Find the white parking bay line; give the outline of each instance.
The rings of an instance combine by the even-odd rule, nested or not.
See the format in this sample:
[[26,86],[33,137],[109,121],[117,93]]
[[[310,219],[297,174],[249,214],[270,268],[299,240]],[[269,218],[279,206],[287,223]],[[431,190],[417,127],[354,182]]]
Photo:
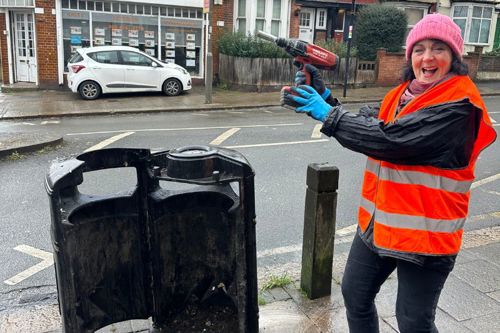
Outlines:
[[[267,257],[275,255],[290,253],[300,251],[302,250],[302,244],[297,244],[293,245],[274,248],[266,250],[260,251],[257,253],[257,257],[260,258]],[[346,235],[353,234],[357,229],[357,224],[355,224],[350,226],[340,229],[336,231],[336,236],[341,236],[335,238],[335,244],[337,245],[345,243],[348,243],[352,241],[352,237],[341,237]]]
[[85,150],[84,152],[87,152],[96,150],[101,149],[119,140],[132,134],[134,134],[134,132],[127,132],[112,137],[101,142]]
[[324,124],[317,124],[314,128],[311,137],[313,139],[317,139],[321,138],[322,135],[320,131],[323,125]]
[[303,123],[281,123],[276,124],[261,124],[251,125],[229,126],[200,127],[190,127],[168,128],[160,128],[138,129],[128,129],[105,131],[85,132],[75,133],[71,133],[65,134],[68,136],[86,135],[105,134],[119,133],[128,132],[144,132],[167,131],[198,131],[203,130],[224,129],[228,129],[237,127],[240,128],[265,128],[295,126],[302,126]]
[[488,183],[495,181],[499,179],[500,179],[500,173],[495,175],[494,175],[475,182],[471,185],[471,189],[473,189],[485,184]]
[[211,145],[219,145],[223,142],[241,129],[242,128],[232,128],[222,133],[224,134],[219,135],[217,138],[210,142]]
[[260,144],[247,145],[231,146],[226,146],[225,148],[233,149],[242,148],[264,147],[271,146],[291,145],[298,144],[307,144],[314,143],[327,142],[330,140],[326,139],[319,139],[314,140],[299,141],[283,142],[274,143]]
[[14,249],[20,252],[33,256],[42,260],[41,262],[4,281],[4,283],[10,285],[14,285],[39,272],[53,265],[53,254],[49,252],[43,251],[27,245],[20,245],[14,248]]

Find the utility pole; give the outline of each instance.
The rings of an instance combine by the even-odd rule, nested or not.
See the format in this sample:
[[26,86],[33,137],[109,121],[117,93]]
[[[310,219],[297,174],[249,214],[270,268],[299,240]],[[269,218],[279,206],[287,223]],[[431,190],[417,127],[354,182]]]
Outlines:
[[207,34],[206,44],[207,50],[206,57],[205,80],[205,104],[212,104],[212,92],[213,70],[213,62],[211,44],[211,40],[212,28],[211,24],[212,14],[212,0],[205,0],[204,7],[204,11],[206,14],[207,26],[206,24]]
[[349,70],[350,51],[351,49],[352,37],[353,27],[355,15],[355,0],[352,0],[352,5],[350,22],[349,26],[348,39],[347,53],[346,58],[345,75],[344,79],[343,96],[344,97],[346,97],[347,86]]

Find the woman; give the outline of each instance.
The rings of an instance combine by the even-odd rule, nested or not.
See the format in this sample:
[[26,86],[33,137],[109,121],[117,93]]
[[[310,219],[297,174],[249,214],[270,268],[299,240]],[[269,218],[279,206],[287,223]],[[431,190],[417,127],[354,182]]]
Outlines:
[[[313,86],[300,86],[294,89],[299,96],[283,94],[284,103],[298,103],[297,112],[303,112],[324,123],[322,132],[337,139],[344,147],[368,156],[358,215],[358,227],[347,262],[342,283],[342,288],[350,332],[378,332],[378,319],[374,299],[383,283],[393,271],[397,270],[398,285],[396,315],[400,332],[438,332],[434,322],[438,299],[444,284],[453,267],[460,248],[464,224],[467,216],[471,185],[474,180],[474,166],[480,152],[497,139],[480,93],[467,75],[467,67],[462,63],[463,43],[460,29],[449,17],[439,14],[432,14],[424,17],[410,32],[406,41],[407,66],[403,74],[403,83],[388,93],[378,109],[366,107],[357,114],[347,112],[332,98],[314,67],[307,67],[313,78]],[[297,83],[304,82],[300,72],[295,79]]]

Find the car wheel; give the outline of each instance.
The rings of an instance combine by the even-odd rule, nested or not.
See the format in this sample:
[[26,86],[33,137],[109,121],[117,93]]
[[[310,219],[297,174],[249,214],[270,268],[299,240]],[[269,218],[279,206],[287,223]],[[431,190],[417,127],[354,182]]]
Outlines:
[[172,78],[171,78],[167,80],[166,80],[163,85],[163,91],[165,95],[170,96],[176,96],[180,94],[182,90],[182,86],[180,81],[176,79]]
[[93,81],[85,81],[79,85],[78,91],[81,97],[82,98],[86,100],[92,100],[96,99],[101,95],[102,91],[102,90],[100,86],[97,82]]

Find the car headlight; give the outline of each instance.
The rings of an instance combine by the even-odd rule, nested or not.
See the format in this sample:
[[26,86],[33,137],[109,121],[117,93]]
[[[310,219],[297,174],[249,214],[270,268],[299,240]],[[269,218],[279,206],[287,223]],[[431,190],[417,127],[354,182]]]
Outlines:
[[186,75],[189,73],[183,68],[179,66],[180,67],[175,67],[175,69]]

